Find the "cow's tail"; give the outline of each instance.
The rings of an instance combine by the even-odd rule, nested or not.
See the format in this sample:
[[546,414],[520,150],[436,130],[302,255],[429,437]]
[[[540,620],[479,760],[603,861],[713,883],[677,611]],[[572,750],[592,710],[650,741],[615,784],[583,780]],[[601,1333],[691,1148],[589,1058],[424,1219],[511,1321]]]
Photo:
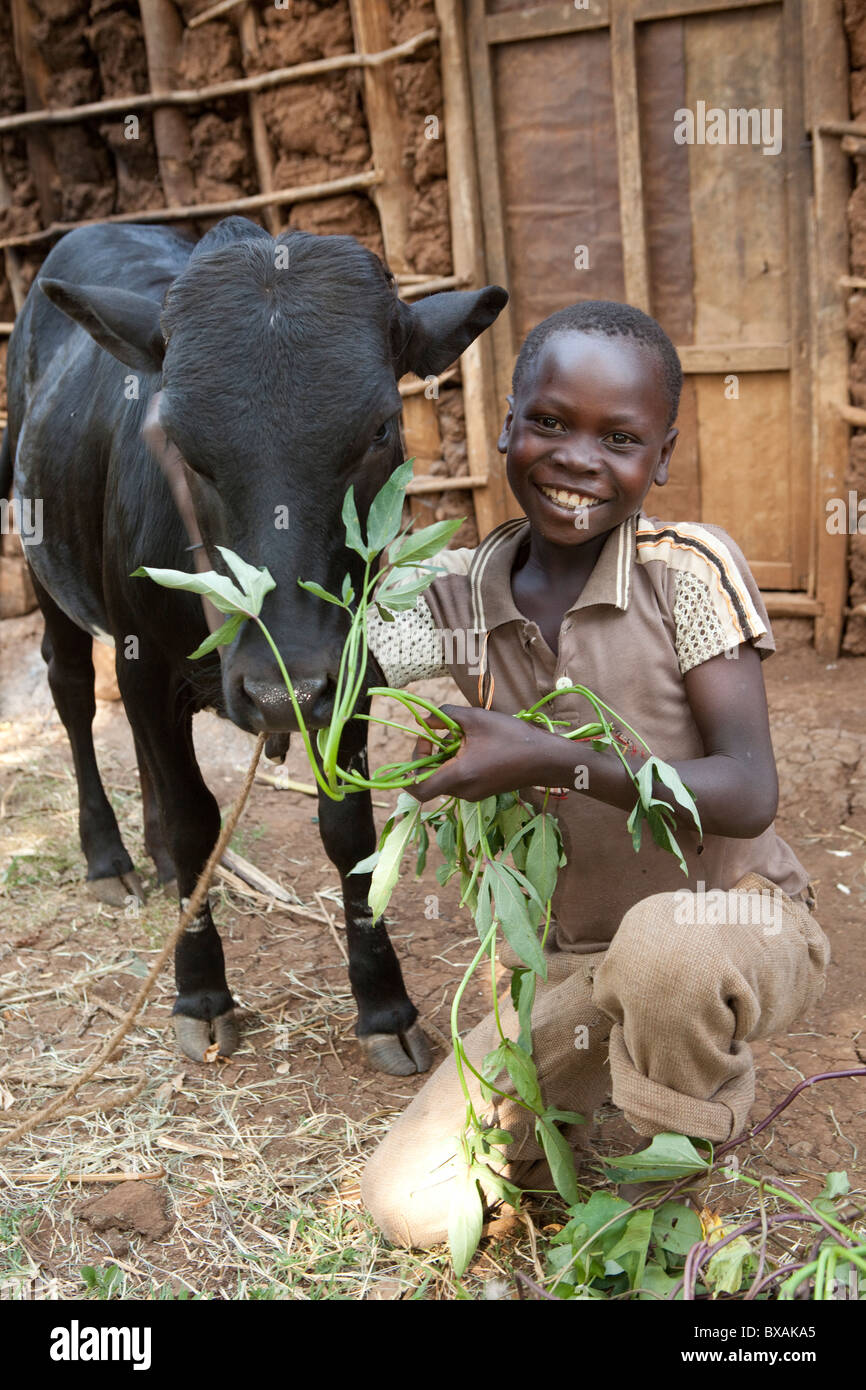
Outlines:
[[4,428],[0,445],[0,498],[8,498],[11,489],[13,476],[13,460],[8,425]]

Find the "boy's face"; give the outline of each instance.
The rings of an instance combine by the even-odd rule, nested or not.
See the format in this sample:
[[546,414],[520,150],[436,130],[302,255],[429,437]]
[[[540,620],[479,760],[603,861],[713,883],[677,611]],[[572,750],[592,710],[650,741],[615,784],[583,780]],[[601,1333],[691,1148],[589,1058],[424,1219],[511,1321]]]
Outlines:
[[639,510],[652,483],[664,485],[678,430],[667,426],[669,407],[660,365],[651,350],[631,339],[565,331],[549,337],[530,366],[516,399],[509,396],[509,409],[497,447],[507,455],[507,478],[533,529],[557,545],[577,545],[606,533]]

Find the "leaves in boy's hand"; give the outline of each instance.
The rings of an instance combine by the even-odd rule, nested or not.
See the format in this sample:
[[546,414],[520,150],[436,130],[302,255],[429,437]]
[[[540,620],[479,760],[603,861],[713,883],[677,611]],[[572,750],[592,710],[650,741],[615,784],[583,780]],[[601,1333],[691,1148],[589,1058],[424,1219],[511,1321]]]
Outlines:
[[545,814],[538,817],[538,824],[527,841],[527,851],[525,865],[525,874],[536,890],[541,901],[545,904],[552,898],[558,875],[560,855],[560,844],[552,816]]
[[431,558],[447,547],[448,543],[460,528],[466,518],[456,518],[435,523],[420,530],[411,532],[402,540],[395,543],[390,549],[387,557],[390,564],[402,567],[416,565],[425,560]]
[[343,607],[347,606],[345,600],[331,593],[314,581],[305,581],[298,579],[298,586],[315,596],[329,603]]
[[394,471],[374,498],[369,510],[367,524],[367,545],[369,552],[374,555],[380,552],[395,539],[400,527],[405,490],[413,472],[414,459],[408,459]]
[[528,903],[514,874],[506,865],[493,861],[488,867],[493,889],[495,905],[495,914],[510,945],[521,960],[543,978],[547,978],[547,965],[541,945],[529,917]]
[[190,660],[201,658],[217,648],[231,643],[245,620],[245,615],[237,613],[231,615],[221,627],[209,635],[189,656]]
[[383,915],[397,881],[403,853],[418,824],[422,806],[416,802],[414,810],[404,815],[402,819],[396,822],[381,848],[379,858],[374,868],[368,900],[374,922]]
[[346,533],[346,539],[347,547],[361,556],[365,561],[372,558],[375,552],[370,552],[362,539],[359,519],[354,494],[354,485],[350,485],[345,495],[341,514]]

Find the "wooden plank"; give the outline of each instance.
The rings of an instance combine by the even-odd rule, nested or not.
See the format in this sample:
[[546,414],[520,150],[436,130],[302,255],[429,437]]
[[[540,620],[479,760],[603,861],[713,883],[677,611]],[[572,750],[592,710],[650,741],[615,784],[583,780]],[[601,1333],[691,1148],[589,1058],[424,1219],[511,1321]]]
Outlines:
[[[28,0],[12,0],[11,11],[14,51],[23,82],[26,107],[31,108],[43,108],[49,100],[53,85],[53,78],[33,38],[34,17]],[[36,130],[30,127],[26,137],[28,168],[35,187],[42,221],[51,221],[60,213],[60,191],[51,136],[47,131]],[[31,112],[19,113],[26,117]]]
[[816,518],[812,511],[811,458],[812,389],[809,356],[809,278],[806,213],[811,186],[810,155],[804,137],[802,23],[801,0],[784,0],[782,17],[784,66],[784,118],[787,135],[780,156],[785,162],[787,217],[789,315],[790,331],[789,395],[790,406],[789,507],[792,521],[791,538],[792,587],[806,589],[810,582],[810,559]]
[[33,233],[12,236],[0,239],[0,247],[34,244],[80,227],[99,223],[170,222],[192,217],[204,219],[264,208],[270,204],[293,203],[327,198],[340,193],[373,187],[378,181],[378,174],[371,170],[314,184],[300,185],[270,193],[237,198],[219,202],[127,212],[71,222],[55,222]]
[[778,0],[634,0],[635,18],[640,21],[669,19],[762,7],[778,2]]
[[790,343],[752,343],[682,345],[677,347],[684,373],[739,373],[788,370],[791,365],[792,353]]
[[[485,0],[466,0],[466,44],[471,85],[473,120],[487,274],[492,282],[512,290],[507,260],[497,135],[494,111],[491,58],[485,30]],[[493,379],[491,410],[504,418],[507,397],[510,393],[514,353],[513,303],[508,303],[488,332],[493,355]],[[509,489],[504,495],[503,504],[507,517],[522,515]],[[492,452],[493,438],[492,434],[487,446]]]
[[[453,267],[458,280],[480,286],[488,278],[484,255],[478,176],[472,133],[472,111],[465,34],[460,0],[436,0],[436,14],[440,35],[440,52]],[[469,347],[461,359],[468,469],[469,475],[483,476],[487,483],[475,493],[474,504],[479,539],[507,518],[509,493],[502,459],[493,446],[500,424],[497,415],[493,346],[489,331]]]
[[633,305],[651,313],[649,264],[645,224],[635,41],[635,29],[630,0],[617,0],[610,19],[612,80],[615,115],[620,194],[620,214],[626,299]]
[[772,588],[798,588],[800,583],[792,567],[789,464],[790,454],[789,426],[790,414],[789,379],[787,372],[743,376],[739,381],[737,399],[726,394],[724,377],[695,375],[703,518],[724,528],[736,540],[756,574],[762,565],[775,565]]
[[[364,99],[374,167],[380,178],[372,196],[379,215],[386,261],[397,276],[412,272],[407,258],[408,218],[414,190],[403,156],[405,120],[397,95],[393,65],[364,68]],[[419,476],[429,473],[431,466],[441,455],[441,437],[434,401],[423,393],[403,399],[403,430],[407,457],[415,458],[414,473]],[[361,55],[384,50],[389,44],[390,7],[381,5],[380,0],[349,0],[356,51]],[[420,504],[412,502],[410,506],[414,516],[420,517]]]
[[[189,131],[185,111],[168,106],[155,109],[152,117],[154,141],[156,148],[160,180],[168,207],[195,203],[196,195],[195,182],[191,162]],[[178,85],[183,26],[173,0],[138,0],[147,59],[150,90],[155,95],[164,95]],[[181,230],[194,231],[194,224],[191,219]]]
[[[815,539],[815,596],[824,608],[815,625],[815,649],[823,659],[834,660],[839,651],[848,585],[847,536],[830,534],[820,520],[826,516],[826,500],[843,494],[848,454],[848,426],[837,408],[848,399],[848,350],[845,300],[838,281],[849,269],[847,214],[849,171],[847,158],[833,139],[818,137],[813,142],[813,197],[810,209],[811,315],[812,373],[815,399],[813,442]],[[813,130],[830,122],[843,122],[848,114],[848,58],[843,23],[842,0],[806,0],[803,9],[803,51],[810,56],[806,74],[806,122]]]
[[[248,100],[253,151],[260,192],[269,193],[274,192],[273,158],[260,95],[251,91]],[[244,65],[257,60],[260,54],[260,46],[255,7],[250,3],[244,3],[238,21],[238,32]],[[268,205],[263,211],[263,221],[273,236],[280,232],[282,220],[275,205]]]
[[[269,71],[255,76],[233,79],[196,89],[180,89],[158,95],[137,93],[67,107],[47,107],[43,105],[36,109],[0,118],[0,133],[47,125],[73,123],[94,117],[101,118],[112,115],[125,115],[132,111],[171,106],[204,106],[224,97],[273,89],[288,82],[304,80],[325,74],[350,69],[376,67],[411,55],[437,38],[436,29],[426,29],[400,44],[368,55],[353,53],[336,55]],[[16,5],[25,5],[27,0],[13,0]]]
[[[500,44],[528,39],[555,36],[606,27],[610,21],[610,9],[615,13],[622,0],[600,0],[590,0],[589,9],[576,9],[573,2],[567,3],[561,3],[507,11],[486,17],[486,37],[489,44]],[[696,14],[750,8],[770,3],[774,0],[634,0],[634,19],[639,22],[680,18]]]
[[485,25],[485,36],[488,44],[498,44],[535,38],[559,36],[576,32],[606,27],[609,22],[609,0],[590,0],[590,8],[577,10],[572,0],[562,0],[562,3],[508,11],[488,16]]
[[[695,315],[694,338],[696,348],[742,347],[787,343],[790,329],[789,259],[785,229],[788,215],[784,156],[765,157],[751,145],[688,145]],[[808,536],[808,518],[791,512],[791,408],[787,360],[776,370],[739,374],[732,359],[728,372],[739,379],[726,385],[723,375],[695,374],[703,518],[729,531],[754,567],[773,565],[771,587],[790,588],[801,581],[792,564],[795,527]],[[698,99],[722,108],[785,107],[782,11],[770,5],[744,13],[717,13],[690,18],[685,22],[686,107],[695,110]]]
[[775,617],[802,617],[819,616],[823,611],[820,601],[804,593],[789,593],[765,590],[761,593],[768,613],[771,619]]

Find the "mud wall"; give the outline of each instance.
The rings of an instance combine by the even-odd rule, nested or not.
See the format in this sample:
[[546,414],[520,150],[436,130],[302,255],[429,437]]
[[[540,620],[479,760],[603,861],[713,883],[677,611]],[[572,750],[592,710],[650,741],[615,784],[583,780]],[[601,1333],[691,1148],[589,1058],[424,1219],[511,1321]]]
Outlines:
[[[42,128],[35,134],[0,137],[0,155],[10,206],[0,209],[0,236],[34,231],[52,220],[76,220],[164,206],[151,115],[140,111],[137,139],[127,139],[123,117]],[[40,64],[46,73],[47,105],[69,105],[149,90],[147,55],[137,0],[26,0],[31,17],[30,35],[35,55],[23,72],[16,56],[10,7],[0,3],[0,112],[11,113],[39,104],[25,88]],[[258,97],[272,153],[274,188],[311,184],[358,173],[372,166],[362,71],[357,68],[283,85]],[[288,9],[257,0],[254,43],[241,45],[240,9],[184,32],[178,85],[194,88],[351,51],[354,43],[348,0],[293,0]],[[444,133],[438,46],[434,43],[393,66],[399,102],[404,115],[404,166],[412,177],[408,253],[410,272],[431,277],[452,274],[444,138],[427,139],[425,117],[436,115]],[[261,192],[253,147],[248,94],[241,93],[186,111],[195,204],[233,199]],[[384,254],[378,212],[364,190],[275,209],[277,230],[292,227],[323,234],[351,234],[379,255]],[[461,388],[443,385],[437,407],[442,438],[442,475],[467,473]],[[436,25],[432,0],[390,0],[392,45]],[[470,495],[464,491],[430,496],[429,520],[471,512]],[[45,241],[18,251],[22,283],[27,289],[52,243]],[[35,140],[47,151],[52,174],[48,196],[41,199],[33,176]],[[8,281],[0,273],[0,321],[15,318]],[[174,0],[184,22],[211,5],[212,0]],[[456,544],[475,544],[478,535],[472,520],[461,529]],[[0,410],[5,409],[5,372],[0,372]],[[211,223],[200,218],[189,230],[201,234]],[[267,226],[265,213],[251,213],[253,219]],[[6,338],[0,339],[0,358],[5,359]]]

